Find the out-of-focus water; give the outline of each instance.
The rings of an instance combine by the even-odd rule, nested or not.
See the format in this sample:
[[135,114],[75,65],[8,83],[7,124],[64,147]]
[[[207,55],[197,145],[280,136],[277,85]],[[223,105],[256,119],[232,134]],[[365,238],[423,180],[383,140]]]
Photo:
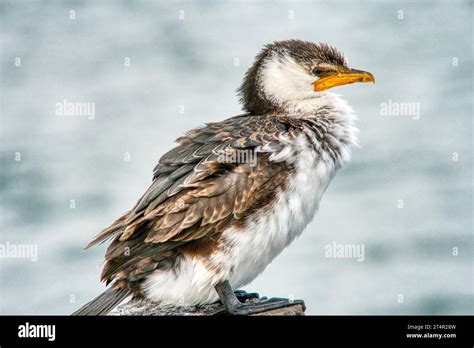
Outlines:
[[[207,122],[221,120],[241,112],[235,93],[244,73],[263,44],[276,40],[294,38],[331,43],[345,53],[352,67],[372,71],[378,82],[374,85],[351,85],[338,88],[360,116],[360,148],[355,150],[352,162],[339,172],[324,197],[318,215],[302,236],[278,257],[258,279],[245,288],[268,295],[304,298],[310,314],[473,314],[472,135],[472,1],[428,2],[321,1],[266,1],[248,2],[226,1],[133,1],[40,2],[42,1],[0,1],[1,42],[1,191],[0,244],[37,244],[39,260],[0,258],[0,314],[68,314],[104,289],[98,282],[104,246],[85,252],[80,250],[94,235],[133,205],[150,183],[152,168],[182,132]],[[364,244],[365,260],[325,258],[325,246],[334,242]],[[95,118],[56,115],[56,103],[64,101],[95,102]],[[381,115],[381,103],[390,101],[420,103],[420,118]]]

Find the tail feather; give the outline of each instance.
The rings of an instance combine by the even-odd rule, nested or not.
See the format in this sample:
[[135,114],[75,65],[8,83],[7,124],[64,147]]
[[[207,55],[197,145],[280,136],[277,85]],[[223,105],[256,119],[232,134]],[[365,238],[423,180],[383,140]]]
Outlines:
[[109,288],[104,292],[91,301],[86,304],[82,307],[70,315],[77,316],[96,316],[105,315],[108,313],[127,297],[130,295],[130,291],[127,289],[117,289]]
[[130,213],[131,212],[126,212],[119,218],[115,221],[110,226],[103,230],[96,236],[94,238],[84,249],[87,249],[91,247],[100,243],[102,243],[112,238],[121,232],[126,226],[124,223],[128,217]]

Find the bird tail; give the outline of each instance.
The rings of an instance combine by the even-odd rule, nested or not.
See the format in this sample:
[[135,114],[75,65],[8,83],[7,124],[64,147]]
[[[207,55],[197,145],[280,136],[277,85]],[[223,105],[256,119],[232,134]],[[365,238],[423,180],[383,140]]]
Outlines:
[[91,301],[89,302],[70,315],[77,316],[95,316],[106,315],[130,294],[130,290],[126,289],[117,289],[109,288],[104,292]]

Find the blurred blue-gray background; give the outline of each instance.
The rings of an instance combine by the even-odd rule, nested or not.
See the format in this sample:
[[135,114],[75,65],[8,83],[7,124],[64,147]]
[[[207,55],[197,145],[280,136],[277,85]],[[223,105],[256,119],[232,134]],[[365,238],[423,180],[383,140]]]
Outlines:
[[[0,314],[68,314],[104,290],[99,279],[104,246],[82,251],[87,241],[133,205],[149,184],[155,163],[181,133],[206,122],[221,120],[242,112],[235,93],[244,73],[263,44],[276,40],[294,38],[329,43],[345,53],[352,67],[370,71],[376,76],[377,84],[341,86],[333,91],[343,94],[359,115],[361,149],[355,149],[352,162],[340,171],[325,194],[318,215],[302,236],[278,257],[257,280],[245,288],[265,295],[304,298],[311,314],[473,314],[472,124],[472,1],[427,2],[399,1],[199,1],[0,1],[1,46],[1,178],[0,245],[37,244],[39,260],[0,257]],[[325,258],[325,244],[364,244],[365,260]],[[391,101],[420,103],[420,118],[382,115],[381,104]],[[95,117],[57,115],[56,104],[65,101],[95,103]]]

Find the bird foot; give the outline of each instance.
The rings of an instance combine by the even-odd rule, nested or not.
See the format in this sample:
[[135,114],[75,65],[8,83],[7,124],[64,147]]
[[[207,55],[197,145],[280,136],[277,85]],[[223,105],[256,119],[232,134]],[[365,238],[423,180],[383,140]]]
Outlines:
[[238,304],[234,306],[228,307],[227,310],[231,315],[250,315],[277,309],[289,307],[296,305],[301,305],[304,311],[306,308],[305,304],[303,300],[291,300],[284,298],[261,298],[257,300],[252,302]]
[[[215,285],[215,289],[219,296],[219,298],[225,309],[230,315],[249,315],[292,306],[297,305],[301,305],[303,308],[303,312],[306,308],[304,302],[301,300],[291,300],[284,298],[273,298],[267,299],[266,297],[258,298],[258,294],[252,293],[247,293],[244,291],[238,291],[234,292],[228,280],[225,280]],[[242,299],[248,298],[253,296],[254,300],[246,302],[242,302]]]

